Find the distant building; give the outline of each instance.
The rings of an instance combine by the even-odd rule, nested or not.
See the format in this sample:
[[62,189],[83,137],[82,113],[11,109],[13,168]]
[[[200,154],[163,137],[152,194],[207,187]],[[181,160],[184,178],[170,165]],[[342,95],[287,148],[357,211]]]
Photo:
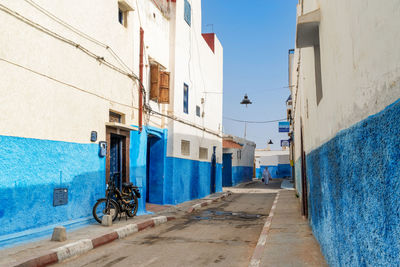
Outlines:
[[254,142],[243,139],[235,136],[225,135],[223,139],[223,174],[222,183],[224,187],[231,187],[243,182],[251,181],[253,177],[254,169],[254,153],[256,145]]
[[49,232],[55,224],[69,226],[84,224],[91,220],[92,207],[97,199],[104,196],[106,182],[112,176],[120,186],[122,182],[131,182],[140,187],[142,194],[139,205],[139,214],[145,213],[145,203],[176,204],[222,190],[222,131],[223,49],[215,33],[202,34],[201,1],[132,0],[88,1],[23,1],[3,0],[0,6],[0,24],[4,25],[0,39],[1,104],[0,109],[0,216],[0,246],[29,238],[29,234],[38,235]]
[[291,168],[289,158],[289,150],[285,150],[277,151],[266,149],[255,149],[255,157],[256,177],[262,179],[262,174],[265,168],[268,168],[272,178],[282,178],[291,177]]
[[400,266],[400,244],[399,240],[400,226],[400,137],[400,21],[399,16],[400,4],[398,0],[377,1],[349,0],[300,0],[297,9],[296,49],[290,67],[290,75],[293,104],[292,122],[294,146],[292,155],[295,162],[296,188],[302,204],[302,214],[308,217],[314,233],[330,266]]

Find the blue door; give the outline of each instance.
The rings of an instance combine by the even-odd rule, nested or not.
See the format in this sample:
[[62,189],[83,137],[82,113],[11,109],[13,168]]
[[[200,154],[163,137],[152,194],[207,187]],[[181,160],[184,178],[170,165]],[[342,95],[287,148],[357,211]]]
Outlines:
[[232,153],[224,153],[223,156],[223,165],[222,176],[223,174],[222,183],[223,187],[231,187],[232,185]]
[[210,188],[210,193],[215,193],[216,191],[216,148],[214,145],[213,150],[213,152],[211,160],[211,171]]
[[115,183],[117,187],[118,188],[122,189],[122,166],[123,166],[122,162],[123,158],[122,151],[123,141],[123,137],[117,135],[111,134],[110,155],[110,179],[114,179]]

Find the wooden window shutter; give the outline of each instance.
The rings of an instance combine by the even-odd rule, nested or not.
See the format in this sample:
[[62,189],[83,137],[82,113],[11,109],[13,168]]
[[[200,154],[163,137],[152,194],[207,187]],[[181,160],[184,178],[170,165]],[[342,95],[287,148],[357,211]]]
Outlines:
[[168,72],[162,72],[164,71],[160,72],[160,86],[159,99],[159,103],[169,104],[169,97],[170,79],[170,73]]
[[159,79],[160,81],[159,65],[157,64],[152,64],[150,70],[151,82],[150,95],[150,99],[153,100],[158,100],[159,98]]

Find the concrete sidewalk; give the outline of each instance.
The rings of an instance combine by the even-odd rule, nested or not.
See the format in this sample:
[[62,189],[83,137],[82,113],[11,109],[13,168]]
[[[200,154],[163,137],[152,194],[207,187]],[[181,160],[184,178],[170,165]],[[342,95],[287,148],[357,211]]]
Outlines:
[[144,215],[125,220],[125,216],[120,220],[117,219],[111,227],[106,227],[102,226],[96,222],[87,226],[68,232],[67,230],[67,241],[61,242],[56,242],[50,241],[50,236],[41,240],[27,243],[0,250],[0,266],[45,266],[49,264],[59,262],[68,258],[76,256],[94,248],[115,240],[137,232],[160,224],[194,211],[226,197],[229,193],[216,193],[201,199],[192,200],[175,206],[169,206],[159,207],[155,205],[149,205],[150,209],[156,211],[150,215]]
[[300,204],[293,190],[281,190],[278,194],[269,216],[262,232],[251,262],[249,266],[324,266],[328,266],[320,250],[319,244],[314,237],[307,219],[303,219],[300,213]]

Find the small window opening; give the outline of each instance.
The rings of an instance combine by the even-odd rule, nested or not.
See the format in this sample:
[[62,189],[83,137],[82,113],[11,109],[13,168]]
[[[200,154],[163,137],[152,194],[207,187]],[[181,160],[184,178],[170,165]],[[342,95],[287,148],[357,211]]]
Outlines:
[[196,116],[200,117],[201,115],[201,113],[200,106],[196,106]]
[[199,148],[199,159],[202,159],[207,160],[208,158],[208,148],[200,147]]
[[185,140],[181,140],[181,154],[185,156],[190,156],[190,141]]

